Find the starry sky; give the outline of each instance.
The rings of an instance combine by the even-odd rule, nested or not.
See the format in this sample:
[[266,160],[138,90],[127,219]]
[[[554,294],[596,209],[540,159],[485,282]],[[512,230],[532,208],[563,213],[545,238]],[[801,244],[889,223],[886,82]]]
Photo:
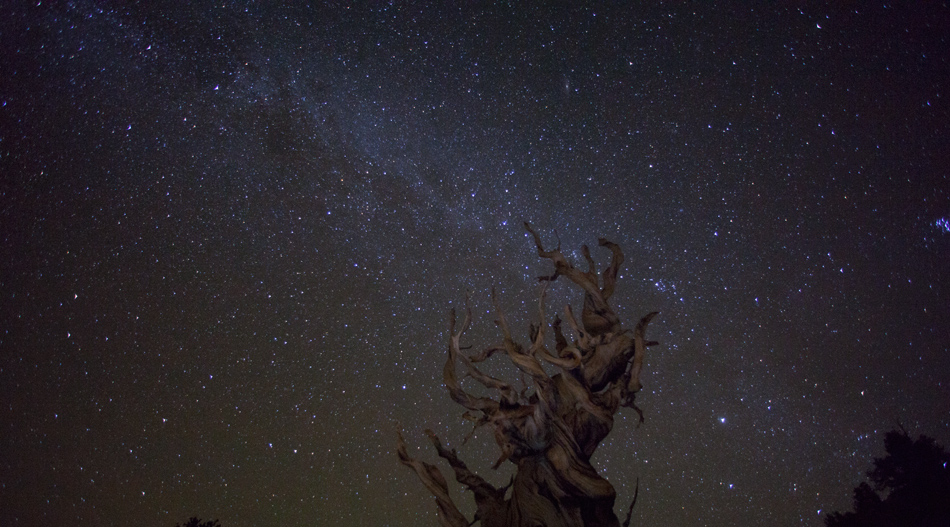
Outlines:
[[[266,2],[74,2],[8,4],[0,21],[0,322],[0,525],[172,525],[193,516],[220,519],[223,526],[437,525],[434,503],[415,476],[395,459],[395,432],[402,427],[414,457],[438,461],[422,430],[431,428],[477,472],[502,486],[512,469],[489,470],[498,453],[487,428],[462,447],[469,426],[441,385],[449,311],[470,293],[476,321],[462,343],[479,349],[500,342],[491,311],[491,287],[523,340],[536,313],[539,275],[552,272],[522,228],[524,219],[578,264],[585,242],[603,267],[610,253],[595,246],[600,235],[621,244],[627,256],[612,303],[628,327],[650,310],[660,311],[647,336],[662,343],[650,350],[638,400],[646,422],[624,409],[593,461],[618,490],[617,513],[629,503],[639,479],[636,526],[822,525],[822,514],[850,507],[851,491],[883,449],[883,434],[898,425],[950,445],[950,9],[945,2],[926,2],[909,9],[881,4],[652,2],[568,7],[512,7],[486,2],[338,2],[278,7]],[[581,299],[576,290],[558,281],[548,292],[548,314]],[[515,380],[514,368],[496,356],[487,371]],[[471,498],[452,482],[457,504],[471,516]]]

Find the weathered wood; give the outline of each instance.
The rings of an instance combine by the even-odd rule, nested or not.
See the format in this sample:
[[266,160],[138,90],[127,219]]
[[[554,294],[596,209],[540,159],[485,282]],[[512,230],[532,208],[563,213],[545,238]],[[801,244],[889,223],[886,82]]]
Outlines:
[[[635,402],[647,347],[657,343],[645,339],[646,328],[657,312],[644,316],[632,331],[623,329],[617,316],[607,302],[614,291],[624,256],[619,246],[601,237],[598,244],[612,251],[612,261],[599,277],[587,246],[581,249],[589,268],[585,273],[571,265],[558,248],[545,251],[539,235],[525,222],[525,229],[532,235],[539,257],[551,260],[556,269],[552,275],[540,277],[543,284],[538,303],[539,324],[530,326],[527,348],[514,339],[494,290],[492,295],[502,342],[470,357],[462,353],[461,340],[472,321],[468,305],[461,327],[457,329],[455,311],[451,312],[448,356],[442,375],[451,399],[468,410],[463,416],[475,422],[475,428],[490,425],[501,453],[493,468],[507,461],[518,467],[510,485],[497,489],[472,471],[430,431],[426,431],[438,453],[453,468],[457,481],[475,494],[476,514],[471,523],[461,514],[449,496],[446,480],[435,466],[410,458],[400,432],[397,451],[401,462],[411,468],[435,497],[442,526],[459,527],[480,521],[484,527],[620,527],[620,523],[613,510],[616,494],[613,486],[596,472],[589,460],[613,426],[613,416],[621,406],[633,408],[644,419]],[[563,275],[585,292],[580,326],[567,305],[564,318],[575,334],[572,342],[563,334],[559,317],[552,322],[556,353],[546,349],[545,285]],[[515,390],[511,384],[481,372],[475,365],[496,354],[506,354],[511,363],[533,382],[534,393]],[[461,363],[466,376],[498,394],[498,398],[472,396],[463,389],[456,363]],[[550,376],[542,361],[558,371]],[[632,506],[623,525],[629,525]]]

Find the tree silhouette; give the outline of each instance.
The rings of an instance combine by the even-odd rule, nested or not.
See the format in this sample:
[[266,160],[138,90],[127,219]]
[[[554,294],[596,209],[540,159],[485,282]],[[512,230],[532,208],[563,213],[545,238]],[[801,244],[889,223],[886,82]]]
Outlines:
[[904,429],[889,431],[885,437],[886,457],[874,459],[874,468],[867,473],[874,485],[863,482],[854,490],[854,512],[833,512],[825,518],[826,527],[893,527],[904,526],[927,527],[950,527],[950,455],[930,437],[922,436],[913,441]]
[[[444,448],[435,433],[426,431],[438,454],[450,464],[458,481],[474,494],[476,513],[471,523],[458,509],[449,495],[447,482],[437,467],[410,457],[401,432],[398,437],[398,459],[413,470],[436,499],[440,523],[447,527],[465,527],[479,520],[484,527],[619,527],[620,523],[613,510],[616,494],[612,485],[597,473],[589,461],[596,448],[612,429],[614,415],[622,406],[634,409],[644,419],[635,403],[646,348],[657,343],[645,340],[646,327],[657,313],[651,313],[642,318],[633,330],[623,329],[619,319],[607,302],[613,293],[624,256],[619,246],[601,237],[599,245],[612,251],[612,261],[599,277],[587,246],[581,248],[589,269],[584,273],[569,263],[558,248],[547,252],[538,235],[527,222],[524,227],[533,236],[538,255],[554,264],[554,273],[540,278],[543,285],[538,303],[539,323],[530,325],[528,347],[515,342],[494,291],[493,297],[502,343],[468,356],[462,353],[461,339],[471,323],[471,310],[466,306],[465,318],[458,329],[454,309],[450,318],[448,355],[442,376],[452,399],[467,410],[463,416],[475,422],[475,427],[490,426],[501,453],[493,468],[509,461],[517,466],[512,482],[498,489],[470,470],[454,451]],[[556,347],[552,354],[546,345],[545,286],[562,276],[583,290],[584,302],[580,325],[568,305],[563,314],[575,337],[570,343],[562,332],[560,318],[555,318],[550,326]],[[496,354],[506,356],[534,385],[520,389],[505,381],[485,374],[474,365]],[[463,389],[461,379],[467,376],[499,397],[474,396]],[[456,368],[459,363],[464,368],[461,377]],[[550,376],[548,369],[555,369],[559,372]],[[625,525],[629,525],[631,505]]]
[[176,522],[176,527],[221,527],[218,520],[211,520],[203,522],[197,517],[192,517],[184,524],[177,524]]

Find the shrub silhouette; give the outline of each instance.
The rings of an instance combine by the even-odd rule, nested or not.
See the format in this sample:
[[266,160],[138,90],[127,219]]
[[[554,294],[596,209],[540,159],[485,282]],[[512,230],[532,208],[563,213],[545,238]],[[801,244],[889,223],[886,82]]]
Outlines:
[[825,519],[826,527],[893,527],[902,526],[929,527],[950,527],[950,454],[932,438],[923,435],[913,441],[904,429],[889,431],[885,437],[886,457],[875,459],[873,469],[867,473],[874,487],[864,481],[854,490],[854,512],[832,512]]
[[203,522],[197,517],[192,517],[184,524],[177,524],[176,522],[176,527],[221,527],[221,526],[218,520],[211,520]]

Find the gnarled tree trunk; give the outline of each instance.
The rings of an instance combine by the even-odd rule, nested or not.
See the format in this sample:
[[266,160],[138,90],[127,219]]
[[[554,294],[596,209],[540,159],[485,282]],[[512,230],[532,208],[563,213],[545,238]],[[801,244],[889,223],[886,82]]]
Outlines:
[[[602,238],[598,243],[612,252],[611,262],[599,278],[587,246],[582,247],[589,270],[582,272],[565,259],[559,248],[546,252],[537,233],[525,222],[526,229],[533,237],[540,257],[551,260],[555,266],[554,274],[539,278],[545,284],[539,299],[540,324],[529,329],[530,342],[527,348],[514,340],[493,291],[493,296],[503,343],[471,356],[463,355],[460,342],[472,319],[469,308],[459,329],[454,310],[451,315],[448,357],[444,369],[444,382],[453,400],[467,409],[464,416],[492,428],[501,453],[493,468],[507,461],[518,466],[510,486],[498,489],[470,470],[454,450],[445,449],[433,432],[426,430],[440,457],[448,461],[458,481],[474,493],[477,511],[471,523],[451,501],[446,480],[436,466],[409,457],[402,434],[398,438],[398,455],[401,462],[412,468],[436,498],[441,525],[449,527],[465,527],[479,520],[484,527],[565,527],[620,526],[614,511],[615,489],[590,464],[591,455],[613,427],[613,416],[621,406],[633,408],[643,418],[634,398],[641,387],[639,378],[646,348],[657,343],[645,340],[645,329],[657,312],[644,316],[632,331],[623,329],[618,318],[607,302],[614,291],[623,254],[619,246]],[[580,325],[567,305],[564,316],[574,335],[570,343],[561,331],[561,320],[556,317],[551,325],[556,348],[552,354],[545,345],[546,328],[544,302],[546,284],[563,276],[585,291]],[[497,353],[505,354],[514,365],[533,380],[534,391],[519,391],[506,382],[485,374],[474,365]],[[459,363],[468,376],[498,394],[497,398],[477,397],[463,391],[457,370]],[[541,363],[548,362],[558,373],[550,376]]]

